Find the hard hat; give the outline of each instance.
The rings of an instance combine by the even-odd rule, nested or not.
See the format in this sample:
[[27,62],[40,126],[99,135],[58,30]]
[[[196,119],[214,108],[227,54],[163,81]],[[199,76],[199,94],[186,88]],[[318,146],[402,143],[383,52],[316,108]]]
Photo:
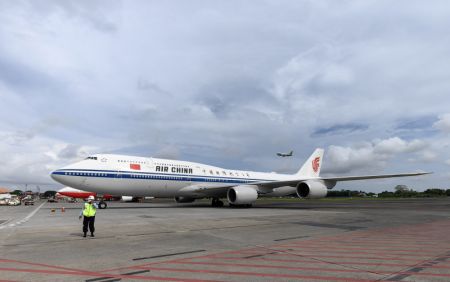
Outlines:
[[94,200],[94,195],[93,197],[92,195],[88,197],[88,200]]

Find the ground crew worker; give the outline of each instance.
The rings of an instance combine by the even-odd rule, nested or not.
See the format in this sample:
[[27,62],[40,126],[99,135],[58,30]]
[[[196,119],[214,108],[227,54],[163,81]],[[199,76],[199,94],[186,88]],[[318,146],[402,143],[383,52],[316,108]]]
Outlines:
[[95,219],[96,211],[98,207],[97,203],[94,202],[94,198],[92,195],[88,197],[88,202],[85,203],[81,212],[80,213],[79,218],[81,221],[81,217],[84,216],[83,223],[83,237],[86,237],[87,232],[89,226],[89,230],[91,234],[91,237],[94,237],[94,233],[95,229],[94,225]]

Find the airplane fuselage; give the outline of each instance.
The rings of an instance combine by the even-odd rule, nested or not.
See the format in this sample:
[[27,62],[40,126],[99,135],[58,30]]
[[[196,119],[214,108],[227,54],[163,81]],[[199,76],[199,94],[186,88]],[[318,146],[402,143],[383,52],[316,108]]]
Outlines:
[[[243,185],[255,182],[279,180],[290,180],[294,176],[286,174],[267,173],[237,170],[230,170],[198,163],[181,161],[107,154],[92,155],[84,160],[53,172],[51,176],[57,181],[68,186],[100,194],[104,194],[161,197],[176,197],[185,195],[190,191],[183,191],[183,188],[199,185],[217,186],[230,185]],[[286,186],[274,189],[267,193],[260,196],[284,196],[296,193],[295,187]]]

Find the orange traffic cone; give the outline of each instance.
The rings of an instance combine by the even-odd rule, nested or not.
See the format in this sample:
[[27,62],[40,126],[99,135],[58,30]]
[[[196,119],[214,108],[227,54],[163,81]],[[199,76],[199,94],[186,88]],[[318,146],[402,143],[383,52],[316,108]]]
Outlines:
[[61,212],[65,212],[65,207],[62,207],[61,210]]

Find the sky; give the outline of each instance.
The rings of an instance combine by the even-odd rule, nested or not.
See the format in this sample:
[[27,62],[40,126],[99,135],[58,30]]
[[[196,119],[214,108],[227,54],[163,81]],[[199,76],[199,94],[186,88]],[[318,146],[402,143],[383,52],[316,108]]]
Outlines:
[[[295,173],[317,146],[325,149],[322,176],[432,171],[432,175],[418,178],[382,180],[338,184],[334,189],[359,189],[371,192],[391,190],[400,183],[419,191],[433,187],[450,189],[450,3],[446,1],[325,1],[321,0],[189,1],[8,1],[0,1],[0,183],[9,188],[38,187],[45,189],[60,187],[48,177],[51,171],[95,153],[111,153],[169,158],[205,163],[227,168],[286,173]],[[292,158],[277,158],[276,153],[294,151]]]

